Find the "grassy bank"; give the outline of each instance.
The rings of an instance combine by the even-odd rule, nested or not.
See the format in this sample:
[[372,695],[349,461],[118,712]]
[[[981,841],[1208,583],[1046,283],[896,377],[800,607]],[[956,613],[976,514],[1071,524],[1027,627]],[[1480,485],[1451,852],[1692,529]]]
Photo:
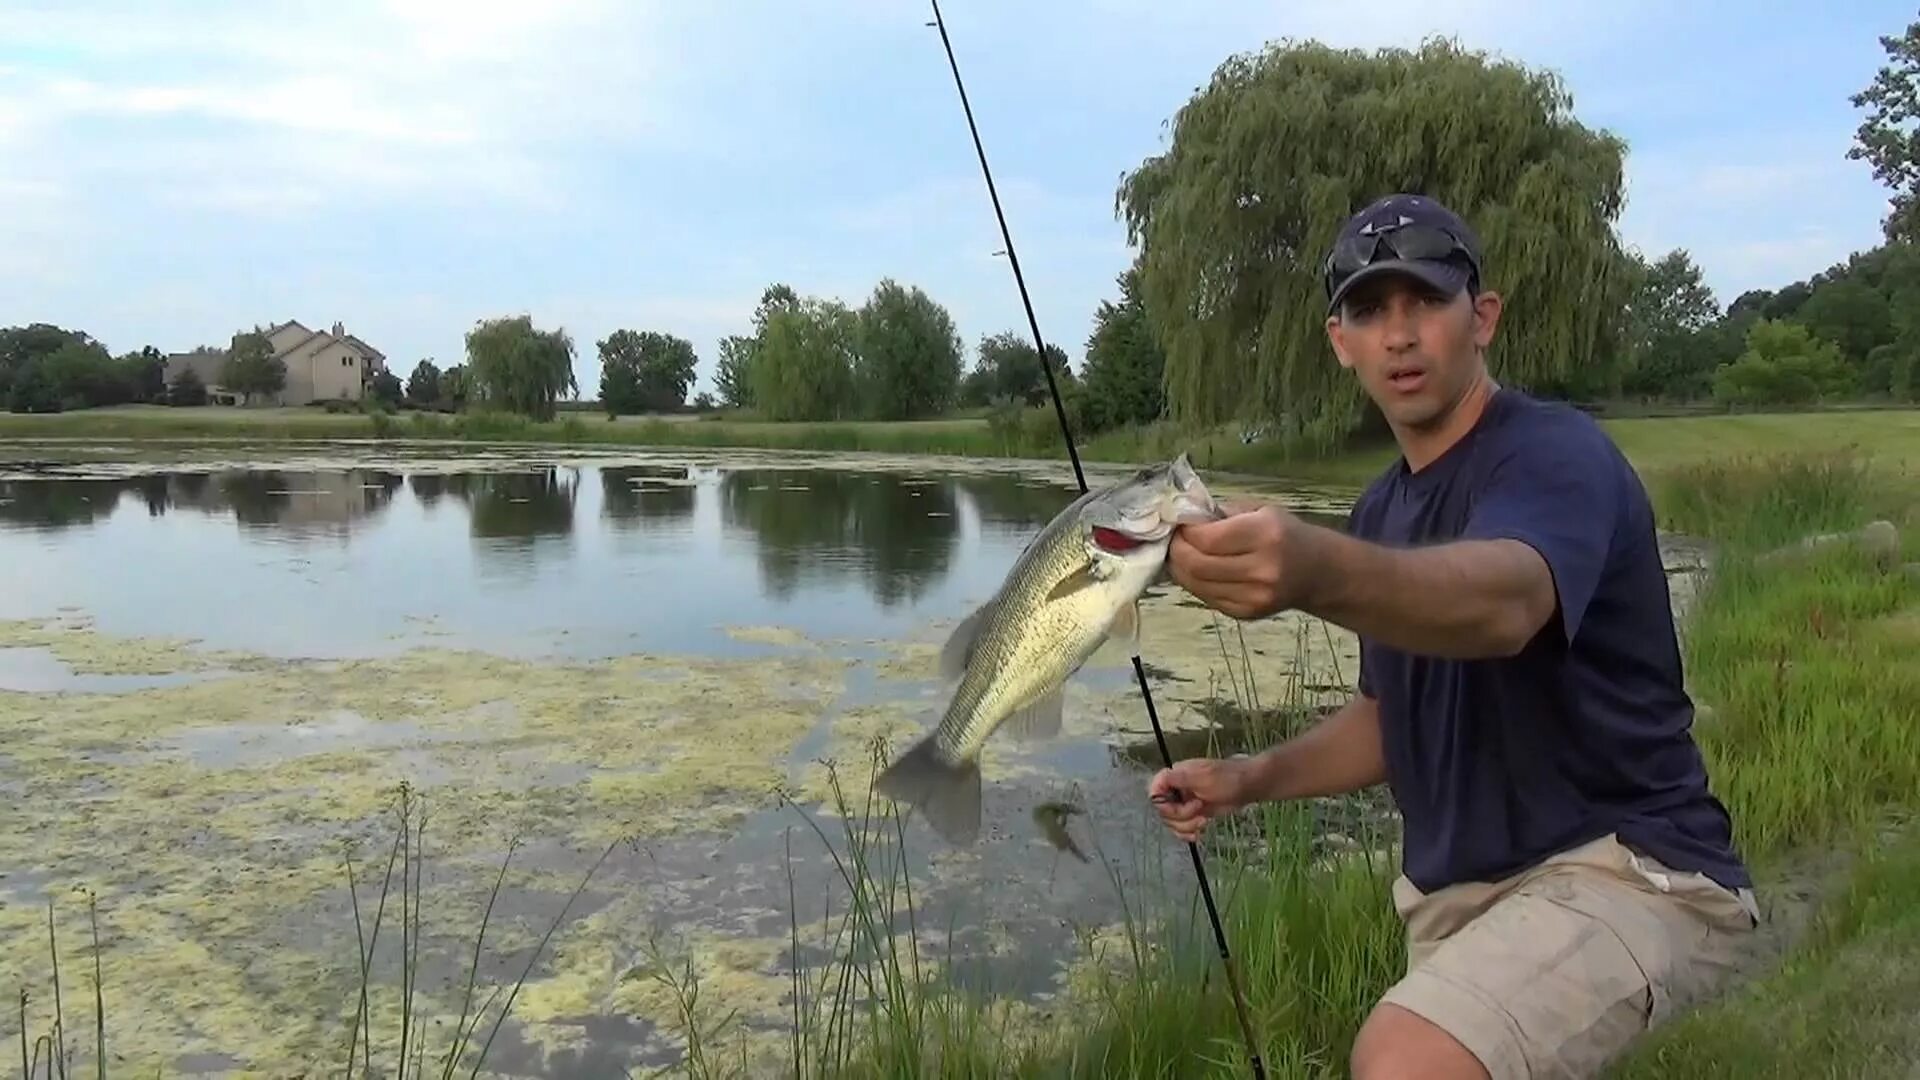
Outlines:
[[[769,423],[727,419],[606,418],[574,414],[541,424],[512,416],[416,414],[381,416],[331,414],[315,409],[170,408],[130,406],[45,416],[0,414],[0,438],[38,437],[119,439],[172,438],[328,439],[421,438],[585,445],[735,447],[831,452],[1061,458],[1065,453],[1051,409],[1032,409],[1006,424],[975,418],[893,422]],[[1870,447],[1880,461],[1920,470],[1920,410],[1850,410],[1762,415],[1657,417],[1604,420],[1603,424],[1641,470],[1657,472],[1747,453],[1820,452],[1849,447]],[[1325,458],[1290,456],[1273,443],[1242,443],[1236,431],[1223,428],[1198,431],[1162,424],[1106,432],[1083,441],[1082,455],[1090,461],[1137,462],[1189,451],[1202,468],[1338,483],[1363,483],[1392,459],[1393,447],[1383,444]]]
[[[1660,1030],[1616,1070],[1627,1076],[1906,1075],[1920,1057],[1920,919],[1909,900],[1920,879],[1920,831],[1896,827],[1920,802],[1920,734],[1912,720],[1920,694],[1920,584],[1900,568],[1843,545],[1778,559],[1767,554],[1811,532],[1851,529],[1877,517],[1903,518],[1920,498],[1920,476],[1870,467],[1843,453],[1691,466],[1656,474],[1653,484],[1668,526],[1708,532],[1719,543],[1715,568],[1686,631],[1685,652],[1696,699],[1712,711],[1696,727],[1716,788],[1735,818],[1739,846],[1758,876],[1763,907],[1835,850],[1857,853],[1830,881],[1810,930],[1775,967],[1735,986],[1725,998]],[[1115,935],[1093,942],[1073,985],[1072,1026],[1014,1024],[928,974],[860,972],[890,938],[876,930],[866,947],[835,952],[848,993],[843,1012],[859,1018],[829,1071],[871,1076],[917,1073],[1051,1076],[1245,1074],[1246,1060],[1216,954],[1183,860],[1175,859],[1165,880],[1126,899],[1133,916]],[[1405,954],[1388,892],[1397,864],[1390,834],[1329,846],[1312,805],[1266,806],[1209,835],[1210,865],[1266,1064],[1274,1076],[1342,1075],[1351,1039],[1374,1001],[1402,970]],[[850,895],[871,890],[855,872],[846,879]],[[1910,529],[1903,558],[1920,557]],[[1287,703],[1268,702],[1267,715],[1285,715]]]

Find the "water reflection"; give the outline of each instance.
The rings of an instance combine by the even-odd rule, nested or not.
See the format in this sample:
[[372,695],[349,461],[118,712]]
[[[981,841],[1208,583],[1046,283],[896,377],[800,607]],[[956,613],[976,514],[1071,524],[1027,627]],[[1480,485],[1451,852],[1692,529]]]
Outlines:
[[602,485],[602,518],[622,529],[644,528],[656,523],[688,519],[694,514],[698,495],[695,480],[687,466],[641,466],[609,466],[600,470]]
[[1048,521],[1075,498],[1077,490],[1013,476],[961,476],[953,480],[975,508],[983,528],[1026,532],[1035,523]]
[[551,467],[523,472],[457,474],[446,477],[447,492],[467,503],[471,534],[483,570],[493,575],[528,577],[537,572],[543,560],[564,561],[572,556],[579,469],[575,468]]
[[[26,585],[0,601],[0,619],[73,606],[149,628],[185,618],[181,633],[256,648],[262,621],[274,624],[279,646],[294,653],[307,641],[325,653],[364,652],[428,619],[452,636],[487,640],[568,634],[568,648],[630,649],[643,642],[689,648],[695,640],[726,640],[723,627],[777,622],[819,634],[896,635],[975,601],[995,586],[1034,531],[1072,498],[1072,490],[1015,475],[978,476],[767,467],[741,462],[662,459],[629,463],[475,462],[470,468],[270,465],[146,471],[95,463],[85,467],[130,475],[82,475],[76,466],[45,465],[43,476],[0,480],[0,556]],[[236,600],[163,616],[156,588],[216,582]]]
[[723,522],[732,533],[751,535],[763,586],[770,596],[786,599],[804,586],[850,579],[865,580],[874,599],[884,608],[916,599],[948,569],[960,534],[955,493],[950,481],[918,482],[887,475],[838,472],[746,469],[728,472],[720,482]]
[[300,472],[241,469],[215,473],[195,472],[107,478],[50,477],[42,479],[0,481],[0,523],[36,530],[55,531],[98,524],[111,519],[124,501],[143,506],[149,517],[160,517],[185,509],[209,516],[229,516],[244,529],[299,535],[311,533],[345,535],[354,525],[382,512],[405,483],[402,475],[384,470],[343,469]]

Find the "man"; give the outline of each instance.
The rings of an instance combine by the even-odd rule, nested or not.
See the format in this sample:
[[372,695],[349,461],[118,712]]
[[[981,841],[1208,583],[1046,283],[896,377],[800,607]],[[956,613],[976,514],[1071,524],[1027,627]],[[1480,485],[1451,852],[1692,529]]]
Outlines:
[[1690,730],[1692,719],[1651,509],[1637,476],[1601,429],[1581,412],[1498,387],[1484,362],[1501,314],[1501,297],[1482,286],[1480,245],[1467,224],[1431,198],[1396,194],[1365,208],[1346,222],[1325,265],[1332,350],[1383,412],[1403,454],[1358,499],[1346,533],[1307,525],[1277,506],[1238,507],[1223,521],[1180,528],[1169,552],[1172,579],[1211,607],[1243,620],[1298,608],[1354,630],[1362,642],[1358,695],[1308,731],[1257,756],[1183,761],[1153,777],[1148,789],[1169,828],[1193,840],[1209,820],[1258,801],[1330,795],[1388,782],[1403,819],[1402,871],[1392,895],[1407,928],[1409,970],[1368,1016],[1350,1054],[1356,1077],[1590,1076],[1643,1032],[1716,983],[1758,922],[1748,874],[1732,845],[1729,815],[1713,795]]

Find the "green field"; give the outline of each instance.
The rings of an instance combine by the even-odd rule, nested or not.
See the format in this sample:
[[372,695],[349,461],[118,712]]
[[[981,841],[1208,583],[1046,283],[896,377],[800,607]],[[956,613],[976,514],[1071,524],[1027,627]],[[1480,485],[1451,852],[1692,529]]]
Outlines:
[[[1065,451],[1051,409],[1031,409],[1000,431],[979,417],[915,421],[766,423],[740,419],[627,417],[611,421],[600,415],[570,412],[542,424],[511,416],[418,414],[382,416],[325,413],[319,409],[127,406],[53,415],[0,414],[0,437],[314,439],[420,438],[646,446],[743,447],[831,452],[867,452],[1062,459]],[[1920,409],[1609,419],[1602,422],[1639,470],[1658,471],[1745,454],[1856,448],[1899,468],[1920,469]],[[1363,483],[1394,457],[1392,445],[1383,443],[1329,458],[1290,456],[1274,444],[1244,443],[1229,429],[1191,430],[1165,424],[1104,433],[1081,441],[1086,460],[1113,462],[1144,461],[1188,451],[1203,469],[1345,483]]]

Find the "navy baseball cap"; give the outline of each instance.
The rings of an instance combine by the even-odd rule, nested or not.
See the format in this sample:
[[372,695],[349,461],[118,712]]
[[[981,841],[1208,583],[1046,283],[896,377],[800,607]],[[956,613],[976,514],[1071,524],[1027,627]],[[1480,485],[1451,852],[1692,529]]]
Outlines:
[[1326,260],[1323,274],[1330,312],[1336,309],[1349,290],[1361,282],[1382,274],[1397,273],[1413,276],[1448,296],[1461,291],[1480,273],[1481,251],[1477,237],[1463,219],[1438,201],[1423,195],[1402,193],[1385,196],[1352,215],[1342,227]]

